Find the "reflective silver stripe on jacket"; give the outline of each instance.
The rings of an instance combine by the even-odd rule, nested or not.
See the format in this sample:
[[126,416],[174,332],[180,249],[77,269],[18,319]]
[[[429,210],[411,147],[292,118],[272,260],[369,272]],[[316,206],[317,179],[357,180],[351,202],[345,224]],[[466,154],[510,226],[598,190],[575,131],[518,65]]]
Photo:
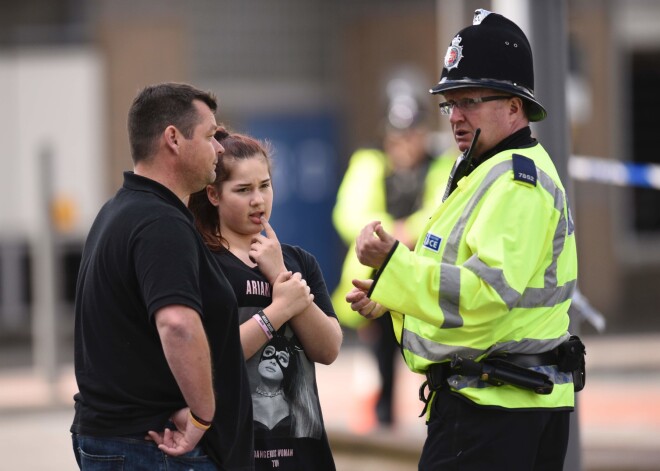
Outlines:
[[424,338],[408,330],[404,330],[402,341],[404,349],[410,351],[416,355],[434,362],[444,361],[452,358],[454,354],[464,358],[475,360],[483,356],[489,356],[499,352],[503,352],[519,354],[533,354],[552,350],[566,341],[570,337],[570,333],[566,333],[559,338],[549,339],[523,339],[515,341],[510,341],[496,344],[485,350],[461,346],[441,344],[433,340]]
[[526,308],[549,307],[562,303],[570,298],[574,290],[577,281],[573,280],[562,286],[558,286],[557,277],[557,262],[565,242],[567,225],[565,215],[563,210],[565,205],[563,192],[546,173],[537,168],[538,174],[538,181],[549,194],[553,195],[555,208],[560,214],[553,239],[553,249],[552,260],[545,273],[543,288],[535,288],[529,287],[521,294],[509,286],[505,278],[502,270],[489,267],[475,255],[465,262],[464,267],[470,270],[485,281],[495,289],[510,310],[516,307]]

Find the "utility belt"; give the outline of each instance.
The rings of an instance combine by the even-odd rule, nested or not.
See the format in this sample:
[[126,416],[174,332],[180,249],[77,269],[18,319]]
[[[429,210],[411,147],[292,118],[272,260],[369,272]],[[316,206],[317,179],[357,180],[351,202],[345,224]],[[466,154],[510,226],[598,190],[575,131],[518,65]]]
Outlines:
[[[427,405],[432,393],[439,390],[447,384],[447,380],[451,375],[476,376],[481,380],[495,386],[510,385],[533,391],[538,394],[548,395],[552,392],[554,384],[547,375],[529,368],[538,366],[557,365],[559,371],[572,373],[575,392],[583,390],[586,380],[585,361],[586,349],[579,337],[573,335],[568,340],[552,351],[536,354],[506,354],[489,357],[478,362],[455,355],[450,362],[441,363],[430,365],[426,372],[426,380],[420,388],[419,394],[420,400]],[[427,411],[425,406],[420,417]],[[427,386],[430,393],[424,394]]]

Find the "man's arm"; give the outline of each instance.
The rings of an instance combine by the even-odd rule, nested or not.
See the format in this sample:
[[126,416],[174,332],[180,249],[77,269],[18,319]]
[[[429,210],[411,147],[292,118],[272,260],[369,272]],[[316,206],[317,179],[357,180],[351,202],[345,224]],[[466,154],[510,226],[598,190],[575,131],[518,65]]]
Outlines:
[[[211,423],[215,413],[215,402],[212,379],[210,352],[206,334],[199,315],[194,309],[180,305],[171,305],[159,309],[155,314],[155,321],[167,362],[190,410],[197,417]],[[150,434],[162,450],[173,455],[180,455],[193,449],[204,434],[204,430],[200,428],[188,412],[184,423],[179,410],[175,423],[179,430],[173,432],[165,431],[164,438]]]

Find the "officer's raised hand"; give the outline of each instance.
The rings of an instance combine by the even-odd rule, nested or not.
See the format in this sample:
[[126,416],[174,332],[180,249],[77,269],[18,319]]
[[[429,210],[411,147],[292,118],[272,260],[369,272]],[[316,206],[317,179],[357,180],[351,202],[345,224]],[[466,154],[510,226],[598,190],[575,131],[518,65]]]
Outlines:
[[364,265],[374,268],[380,268],[385,261],[388,255],[397,241],[393,236],[386,232],[379,221],[373,221],[365,226],[361,231],[356,240],[356,254],[359,261]]

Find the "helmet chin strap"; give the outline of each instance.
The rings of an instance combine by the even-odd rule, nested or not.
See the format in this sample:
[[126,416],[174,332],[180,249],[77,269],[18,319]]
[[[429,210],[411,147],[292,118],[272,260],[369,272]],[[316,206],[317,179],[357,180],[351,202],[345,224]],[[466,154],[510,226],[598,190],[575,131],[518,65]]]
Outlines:
[[474,135],[471,143],[470,146],[465,155],[466,164],[466,168],[467,168],[471,165],[474,154],[475,147],[481,131],[480,128],[477,128],[474,133]]

